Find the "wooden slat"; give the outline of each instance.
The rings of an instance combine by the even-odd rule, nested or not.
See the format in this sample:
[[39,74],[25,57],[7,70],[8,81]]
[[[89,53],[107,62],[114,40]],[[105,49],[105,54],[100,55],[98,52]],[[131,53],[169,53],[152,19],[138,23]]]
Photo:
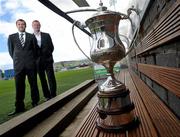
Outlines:
[[[95,121],[97,118],[98,114],[96,113],[96,109],[97,103],[92,109],[88,115],[84,120],[79,127],[78,131],[77,129],[78,133],[77,131],[74,136],[77,137],[85,137],[85,135],[87,135],[89,130],[94,131],[96,127],[95,122]],[[91,128],[86,128],[89,126],[91,126]],[[94,137],[93,135],[92,137]]]
[[166,19],[155,28],[150,32],[150,35],[144,39],[143,39],[142,43],[144,46],[149,45],[148,43],[152,41],[158,40],[157,39],[162,37],[162,36],[166,35],[166,33],[170,31],[175,25],[178,26],[179,17],[178,13],[180,9],[179,5],[178,7],[174,8],[174,10],[172,14],[168,15]]
[[155,26],[147,35],[138,45],[136,49],[138,55],[147,51],[164,43],[172,39],[180,36],[180,15],[179,17],[180,9],[180,2],[178,1],[173,5],[172,6],[171,10],[170,8],[166,15],[162,17],[160,21]]
[[139,127],[129,132],[128,133],[128,137],[158,137],[157,133],[154,127],[150,117],[149,118],[149,114],[147,112],[145,105],[144,105],[138,92],[136,87],[135,86],[129,73],[126,70],[126,78],[125,83],[126,81],[126,86],[128,87],[131,92],[130,93],[131,100],[134,102],[135,106],[135,110],[134,112],[136,116],[140,119],[140,123]]
[[134,72],[131,72],[132,77],[138,91],[140,95],[144,105],[145,105],[148,112],[152,120],[154,125],[156,128],[158,132],[158,136],[161,137],[177,137],[179,136],[180,126],[179,120],[176,117],[159,99],[150,89]]
[[180,69],[173,68],[167,67],[163,67],[155,65],[142,64],[140,63],[139,62],[138,67],[139,71],[141,72],[150,78],[155,81],[159,84],[173,93],[177,96],[180,97]]

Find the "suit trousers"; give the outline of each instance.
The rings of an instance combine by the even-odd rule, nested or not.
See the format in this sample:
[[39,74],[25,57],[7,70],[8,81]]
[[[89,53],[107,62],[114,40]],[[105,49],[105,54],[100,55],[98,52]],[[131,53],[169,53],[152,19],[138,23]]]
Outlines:
[[25,85],[26,76],[27,76],[30,87],[31,93],[32,105],[35,104],[37,104],[39,100],[39,93],[37,83],[37,73],[35,69],[27,69],[25,68],[23,69],[17,74],[15,76],[16,94],[16,100],[15,104],[17,112],[19,110],[20,110],[24,109],[24,105],[25,91],[26,83]]
[[[38,73],[40,78],[43,91],[44,97],[49,98],[55,97],[56,95],[56,81],[53,68],[53,63],[45,63],[41,65],[42,66],[38,68]],[[48,83],[47,85],[46,75],[48,79]],[[48,87],[49,85],[49,89]]]

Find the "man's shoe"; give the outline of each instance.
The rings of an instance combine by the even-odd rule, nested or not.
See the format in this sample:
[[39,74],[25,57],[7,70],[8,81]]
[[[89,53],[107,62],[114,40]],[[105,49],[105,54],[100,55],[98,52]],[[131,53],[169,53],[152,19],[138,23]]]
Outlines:
[[52,98],[45,98],[45,101],[47,101],[51,99]]
[[8,114],[8,116],[12,116],[20,113],[25,111],[25,109],[21,110],[16,111],[18,110],[16,110]]
[[34,107],[38,106],[38,103],[32,103],[33,108]]

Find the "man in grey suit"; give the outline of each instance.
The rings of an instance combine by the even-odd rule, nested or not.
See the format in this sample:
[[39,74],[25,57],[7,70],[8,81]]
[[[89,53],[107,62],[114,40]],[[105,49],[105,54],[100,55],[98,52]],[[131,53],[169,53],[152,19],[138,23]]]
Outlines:
[[[53,55],[52,55],[54,48],[51,37],[50,36],[48,33],[42,32],[40,30],[41,25],[39,21],[38,20],[34,20],[32,23],[32,29],[33,27],[35,37],[36,37],[39,48],[39,56],[37,60],[37,68],[38,72],[41,82],[43,92],[44,96],[46,99],[47,100],[56,96],[56,81],[54,73],[53,64]],[[48,82],[47,84],[46,76],[47,74]]]
[[9,53],[13,60],[14,69],[15,73],[15,80],[16,92],[16,96],[15,107],[16,107],[15,111],[9,114],[9,115],[13,115],[17,113],[22,112],[25,110],[24,100],[25,96],[25,82],[26,76],[27,76],[29,84],[30,84],[31,93],[32,103],[33,107],[37,105],[39,100],[39,93],[37,85],[37,76],[36,67],[37,49],[38,47],[36,38],[32,34],[25,32],[26,24],[26,23],[23,19],[18,19],[16,22],[16,24],[18,31],[19,32],[9,35],[8,40],[8,47]]

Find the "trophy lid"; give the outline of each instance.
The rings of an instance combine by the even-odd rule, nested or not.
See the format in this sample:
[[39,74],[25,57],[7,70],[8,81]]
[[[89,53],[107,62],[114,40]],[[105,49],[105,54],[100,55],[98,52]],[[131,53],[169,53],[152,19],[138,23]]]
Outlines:
[[103,4],[101,1],[99,5],[101,6],[98,8],[97,7],[97,12],[90,17],[90,18],[85,21],[86,25],[88,25],[92,23],[92,22],[96,22],[98,20],[105,20],[109,18],[112,18],[110,19],[115,18],[116,20],[120,20],[121,18],[121,14],[120,16],[119,12],[112,11],[108,10],[106,6],[103,6]]
[[90,30],[92,34],[96,34],[98,32],[104,31],[109,34],[109,35],[113,37],[118,30],[117,30],[119,22],[122,17],[121,16],[118,12],[114,12],[114,11],[107,10],[107,7],[106,7],[102,5],[104,4],[100,3],[100,7],[98,8],[96,13],[91,16],[93,17],[91,17],[85,21],[85,23]]
[[101,0],[99,6],[101,6],[97,8],[97,13],[93,14],[93,16],[91,18],[95,16],[97,16],[107,14],[115,14],[119,15],[119,13],[117,12],[108,10],[106,6],[103,6],[103,2],[102,4]]

